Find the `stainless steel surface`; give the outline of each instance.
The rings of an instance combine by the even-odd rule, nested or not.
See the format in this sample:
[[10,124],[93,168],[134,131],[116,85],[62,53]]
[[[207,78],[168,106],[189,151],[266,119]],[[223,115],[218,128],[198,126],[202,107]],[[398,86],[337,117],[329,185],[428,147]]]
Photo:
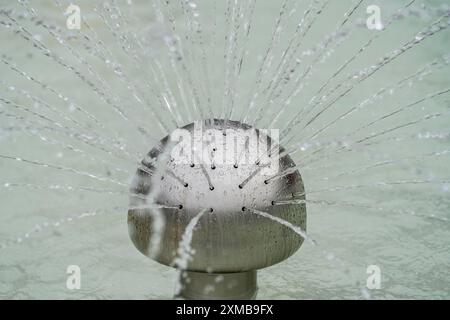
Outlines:
[[193,300],[250,300],[256,298],[257,290],[257,274],[256,270],[244,272],[219,274],[199,272],[187,272],[186,277],[182,277],[181,283],[182,287],[178,297]]
[[[279,161],[278,173],[295,164],[288,155],[280,159],[276,157],[261,156],[259,165],[252,161],[243,161],[250,151],[235,152],[246,146],[246,134],[238,134],[234,144],[225,140],[219,144],[202,142],[202,147],[213,155],[214,161],[208,163],[200,162],[193,165],[175,158],[176,154],[166,158],[166,171],[158,182],[155,200],[157,204],[175,208],[162,210],[166,223],[162,233],[161,250],[155,259],[166,265],[172,265],[176,257],[183,234],[189,222],[203,209],[209,210],[199,220],[193,233],[191,246],[195,253],[187,266],[187,271],[217,273],[234,273],[250,271],[270,266],[289,258],[301,245],[304,240],[287,227],[242,208],[252,208],[263,211],[306,229],[306,204],[273,205],[272,201],[282,198],[290,198],[294,192],[303,193],[304,189],[300,173],[296,171],[281,178],[267,182],[268,175],[261,172],[261,163],[269,164],[276,168],[274,161]],[[169,137],[165,137],[159,146],[151,150],[148,155],[153,160],[145,159],[142,163],[146,169],[138,169],[131,190],[130,208],[149,205],[148,197],[154,189],[151,177],[157,166],[158,156],[168,153],[166,148],[172,148]],[[145,255],[149,255],[153,218],[148,209],[130,209],[128,213],[129,234],[136,247]],[[250,126],[233,121],[214,120],[202,122],[204,129],[211,129],[213,133],[223,133],[225,129],[233,130],[250,129]],[[218,160],[227,153],[234,152],[241,161],[238,165],[231,163],[222,163]],[[183,128],[190,132],[194,132],[194,124],[189,124]],[[274,145],[269,136],[268,141]],[[255,131],[264,136],[259,130]]]

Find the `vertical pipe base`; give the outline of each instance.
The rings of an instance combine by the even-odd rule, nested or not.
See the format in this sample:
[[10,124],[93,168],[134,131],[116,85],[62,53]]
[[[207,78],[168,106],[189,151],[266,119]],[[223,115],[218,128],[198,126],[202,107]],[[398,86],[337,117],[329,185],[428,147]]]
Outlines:
[[225,273],[221,274],[217,273],[186,272],[186,277],[181,277],[181,289],[179,293],[175,298],[194,300],[250,300],[256,298],[257,290],[257,273],[255,269],[251,271],[236,273]]

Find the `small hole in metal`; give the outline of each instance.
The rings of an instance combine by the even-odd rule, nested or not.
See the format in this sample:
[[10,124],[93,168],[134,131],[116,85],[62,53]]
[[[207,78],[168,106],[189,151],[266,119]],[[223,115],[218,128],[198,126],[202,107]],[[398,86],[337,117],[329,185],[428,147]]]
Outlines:
[[185,182],[184,187],[188,187],[189,185],[190,184],[186,183]]
[[212,168],[210,169],[215,170],[216,168],[216,166],[214,165],[210,167]]
[[271,204],[272,206],[275,205],[275,201],[271,201]]
[[214,147],[212,150],[215,152],[217,151],[217,148]]
[[236,169],[239,167],[237,166],[239,165],[235,164],[232,166]]
[[212,192],[214,189],[214,187],[212,186],[209,188]]
[[213,208],[210,208],[210,209],[211,214],[214,210]]
[[264,184],[266,184],[266,185],[270,182],[268,180],[264,180]]
[[240,184],[238,185],[239,189],[243,189],[243,186]]
[[193,162],[190,166],[191,168],[195,167],[195,164]]
[[246,207],[244,207],[246,206],[242,207],[241,211],[242,209],[242,211],[246,211]]
[[183,205],[179,205],[178,207],[180,210],[183,209]]

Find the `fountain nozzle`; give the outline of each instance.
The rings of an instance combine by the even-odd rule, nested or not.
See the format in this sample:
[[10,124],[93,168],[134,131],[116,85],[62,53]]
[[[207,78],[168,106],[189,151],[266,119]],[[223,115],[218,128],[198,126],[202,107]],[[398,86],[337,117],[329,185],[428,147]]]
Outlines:
[[[250,299],[255,297],[257,289],[256,270],[273,265],[286,259],[299,249],[304,240],[289,228],[257,214],[261,210],[306,230],[306,207],[304,202],[275,205],[277,199],[291,199],[295,194],[297,199],[304,199],[304,186],[299,172],[295,171],[268,182],[268,178],[296,165],[288,155],[277,157],[282,150],[272,135],[236,121],[215,119],[191,123],[166,137],[150,151],[138,169],[132,184],[128,220],[130,238],[140,252],[163,264],[181,269],[179,296],[188,299]],[[164,226],[157,227],[160,220],[164,220]],[[158,243],[156,252],[152,243]]]

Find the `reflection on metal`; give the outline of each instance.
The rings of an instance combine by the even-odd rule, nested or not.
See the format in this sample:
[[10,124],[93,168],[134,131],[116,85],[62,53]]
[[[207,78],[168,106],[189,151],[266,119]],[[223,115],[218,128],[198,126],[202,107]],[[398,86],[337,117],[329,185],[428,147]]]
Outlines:
[[[280,205],[273,205],[273,200],[290,198],[294,194],[304,194],[304,186],[298,170],[267,183],[266,178],[295,165],[289,156],[283,156],[280,160],[272,151],[276,149],[274,141],[259,130],[254,130],[259,138],[269,142],[266,151],[258,155],[258,161],[252,160],[246,131],[252,127],[235,121],[208,120],[183,127],[187,132],[193,133],[199,124],[208,135],[226,136],[233,132],[238,132],[233,139],[214,139],[202,137],[200,145],[202,152],[199,157],[199,145],[192,147],[193,158],[185,157],[186,153],[171,152],[176,149],[170,135],[164,138],[158,146],[152,149],[142,163],[143,167],[138,169],[131,188],[130,209],[128,213],[129,235],[139,251],[148,256],[155,230],[154,226],[155,216],[149,207],[155,203],[163,207],[160,211],[164,217],[165,225],[160,231],[160,251],[152,258],[161,263],[172,267],[180,252],[180,244],[187,225],[201,210],[208,209],[197,222],[190,241],[191,255],[182,275],[180,296],[189,299],[215,298],[222,299],[250,299],[256,296],[256,270],[273,265],[286,259],[299,249],[304,240],[287,227],[244,209],[251,208],[263,211],[306,229],[306,208],[304,203]],[[154,175],[158,170],[159,161],[164,161],[160,175],[156,183]],[[223,161],[231,154],[235,157],[233,161]]]

